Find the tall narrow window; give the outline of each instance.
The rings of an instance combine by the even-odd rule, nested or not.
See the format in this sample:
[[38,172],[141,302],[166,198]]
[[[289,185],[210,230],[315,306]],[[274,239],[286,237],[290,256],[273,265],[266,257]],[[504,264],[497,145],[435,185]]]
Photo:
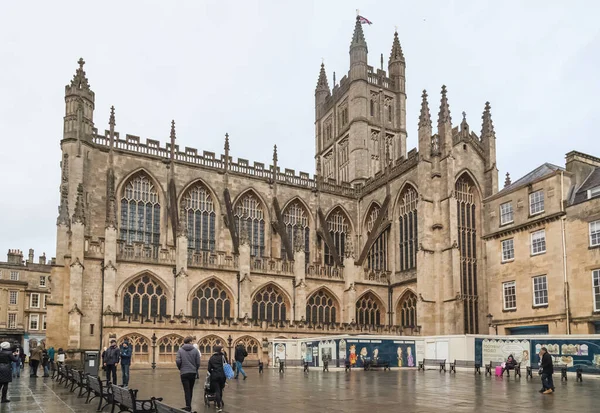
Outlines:
[[501,242],[502,248],[502,262],[505,262],[510,261],[514,259],[514,240],[512,237],[511,239],[505,240]]
[[337,314],[336,301],[328,291],[324,289],[320,289],[308,298],[306,306],[306,320],[310,323],[323,323],[328,324],[337,322]]
[[[376,271],[387,271],[387,243],[388,233],[386,231],[380,234],[371,247],[367,256],[367,268]],[[378,217],[380,210],[379,205],[373,204],[368,215],[367,222],[367,230],[369,234],[373,231],[378,231],[378,228],[375,228],[374,225]]]
[[460,256],[461,289],[464,302],[464,329],[466,334],[477,334],[479,321],[477,277],[477,241],[476,220],[478,212],[476,207],[475,198],[475,189],[473,184],[468,177],[464,176],[457,181],[455,188],[455,196],[457,201],[458,243]]
[[592,271],[593,290],[594,302],[594,311],[600,311],[600,269],[597,269]]
[[[349,222],[343,211],[339,207],[331,213],[327,219],[327,224],[329,233],[333,241],[338,257],[343,257],[345,246],[346,235],[349,235]],[[335,265],[333,256],[327,244],[325,244],[325,265]]]
[[531,233],[531,254],[536,255],[541,254],[546,252],[546,245],[545,230],[541,230]]
[[17,325],[17,314],[15,313],[8,313],[8,328],[11,329],[16,329]]
[[17,305],[18,303],[18,291],[12,290],[10,290],[9,293],[9,305]]
[[399,324],[404,328],[414,328],[417,324],[417,298],[415,294],[411,291],[407,291],[402,298],[398,305]]
[[138,315],[147,318],[151,316],[166,316],[167,312],[167,297],[163,288],[154,278],[147,275],[143,275],[131,282],[123,291],[123,315],[127,316],[132,315]]
[[158,193],[152,182],[147,175],[143,173],[139,173],[130,180],[125,186],[121,202],[121,215],[120,238],[130,244],[134,242],[141,242],[148,245],[160,245],[160,207]]
[[544,212],[544,193],[542,189],[538,191],[534,192],[529,195],[530,215],[533,215]]
[[208,189],[201,184],[196,184],[186,192],[183,198],[182,205],[186,214],[188,229],[188,248],[193,249],[198,252],[201,251],[213,251],[215,248],[215,227],[216,215],[213,201]]
[[242,226],[244,226],[248,237],[250,247],[251,255],[257,257],[263,257],[265,248],[265,222],[263,208],[257,197],[253,193],[249,192],[242,197],[237,203],[234,209],[235,217],[235,224],[239,237],[242,232]]
[[388,118],[388,122],[392,122],[392,107],[391,102],[387,107]]
[[589,224],[590,242],[590,246],[599,246],[600,244],[600,220],[596,220],[598,221],[590,222]]
[[255,294],[252,304],[252,318],[255,320],[271,322],[286,321],[286,311],[288,307],[288,304],[282,292],[278,288],[268,284]]
[[40,297],[39,293],[32,293],[30,297],[30,308],[40,308]]
[[516,281],[512,281],[503,283],[503,298],[504,310],[512,310],[516,309]]
[[225,319],[230,319],[231,315],[231,299],[222,284],[216,281],[211,280],[201,285],[197,290],[192,299],[192,315],[195,317]]
[[508,224],[513,222],[513,211],[512,202],[507,202],[505,203],[500,205],[500,215],[501,219],[500,220],[501,225],[503,225]]
[[409,185],[402,193],[399,208],[399,245],[400,271],[405,271],[415,268],[417,264],[416,254],[417,254],[418,229],[417,222],[417,209],[418,195],[415,189]]
[[360,325],[368,325],[377,326],[381,325],[381,316],[384,310],[380,300],[375,295],[370,292],[368,292],[359,299],[356,303],[356,322]]
[[533,306],[539,306],[548,305],[548,295],[547,280],[545,275],[537,276],[532,278],[533,284]]
[[29,319],[29,330],[38,330],[39,328],[39,314],[30,314]]
[[[295,242],[299,240],[303,243],[305,254],[305,261],[309,263],[310,245],[310,231],[307,211],[299,201],[294,201],[283,211],[283,222],[286,230],[286,234],[293,252],[295,249]],[[282,241],[281,250],[281,257],[286,258],[285,244]]]

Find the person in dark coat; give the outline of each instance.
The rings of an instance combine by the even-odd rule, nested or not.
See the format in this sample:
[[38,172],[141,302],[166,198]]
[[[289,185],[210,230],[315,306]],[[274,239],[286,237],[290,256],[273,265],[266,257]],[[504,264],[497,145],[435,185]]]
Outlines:
[[9,342],[2,342],[0,345],[0,377],[1,399],[1,403],[7,403],[11,401],[7,397],[8,385],[12,380],[12,363],[19,360],[16,354],[19,354],[15,351],[11,350],[11,346]]
[[[118,385],[117,378],[117,366],[120,361],[120,351],[117,345],[116,340],[112,339],[110,345],[107,349],[104,354],[103,360],[103,364],[106,370],[107,377],[107,381],[110,382],[116,386]],[[112,375],[112,381],[110,380]]]
[[539,391],[544,394],[552,394],[555,389],[552,376],[554,372],[553,365],[552,356],[548,352],[546,347],[542,347],[540,353],[540,365],[541,377],[543,388]]
[[223,412],[223,391],[226,382],[226,378],[223,366],[224,366],[225,358],[221,346],[214,346],[214,353],[210,358],[208,362],[208,371],[210,374],[211,391],[215,393],[217,412]]
[[244,370],[243,369],[242,364],[247,356],[248,356],[248,354],[243,344],[239,344],[236,348],[235,351],[234,356],[236,364],[236,373],[234,378],[237,379],[240,373],[243,375],[243,379],[246,380],[247,376]]
[[12,377],[15,378],[15,377],[20,378],[21,364],[20,358],[19,353],[20,355],[19,349],[19,345],[17,344],[17,345],[13,346],[12,351],[16,356],[16,361],[15,359],[12,363]]
[[197,371],[200,365],[200,356],[198,350],[193,345],[193,337],[189,336],[184,339],[184,344],[179,349],[176,356],[176,365],[180,372],[180,377],[184,391],[184,394],[186,406],[181,410],[192,412],[191,405],[193,394],[193,388],[195,383]]
[[123,383],[123,387],[126,388],[128,387],[132,352],[129,341],[126,338],[120,347],[121,367],[122,371]]
[[40,345],[36,345],[38,346],[31,350],[30,351],[29,363],[30,367],[30,377],[37,377],[37,370],[40,363],[42,359],[42,355],[43,347]]
[[511,353],[508,357],[504,367],[502,371],[502,375],[501,376],[508,370],[514,370],[515,368],[518,364],[513,355]]

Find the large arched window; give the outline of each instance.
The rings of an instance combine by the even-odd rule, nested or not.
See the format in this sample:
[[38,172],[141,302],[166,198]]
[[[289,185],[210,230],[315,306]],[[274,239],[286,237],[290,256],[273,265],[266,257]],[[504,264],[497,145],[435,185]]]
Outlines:
[[149,350],[150,344],[149,340],[145,337],[139,334],[134,333],[121,337],[118,341],[119,346],[127,339],[130,347],[132,351],[132,356],[131,360],[132,364],[141,363],[149,363]]
[[130,283],[123,291],[123,315],[140,315],[145,318],[153,316],[167,316],[167,297],[164,288],[152,277],[148,275],[142,275]]
[[[330,213],[327,219],[327,224],[329,233],[333,241],[338,257],[343,257],[344,255],[346,236],[350,234],[350,229],[349,220],[344,212],[339,207]],[[325,244],[325,264],[331,266],[335,264],[333,256],[327,244]]]
[[398,305],[397,311],[399,324],[404,328],[414,328],[417,324],[417,298],[415,294],[411,291],[407,291],[403,296]]
[[[295,250],[295,241],[302,240],[305,253],[305,261],[309,263],[309,246],[310,248],[309,235],[310,232],[309,225],[308,213],[299,201],[295,201],[288,206],[287,206],[283,213],[283,221],[288,239],[293,250]],[[282,258],[287,257],[285,249],[285,245],[282,241],[281,250],[281,254]]]
[[163,337],[158,341],[159,355],[159,362],[164,363],[175,363],[176,356],[179,349],[183,344],[183,337],[178,335],[172,334]]
[[417,241],[418,243],[417,209],[418,195],[416,190],[411,186],[407,186],[402,193],[399,208],[399,245],[400,271],[404,271],[416,268],[417,262]]
[[265,246],[265,220],[263,208],[255,194],[248,192],[236,204],[234,209],[236,230],[238,231],[238,237],[241,233],[242,225],[246,229],[252,256],[263,257]]
[[306,321],[310,323],[324,323],[328,324],[337,322],[337,301],[326,289],[320,289],[308,298],[306,306]]
[[213,354],[215,346],[220,346],[224,348],[226,347],[225,341],[221,338],[217,336],[213,335],[208,335],[198,340],[197,344],[201,353],[203,354],[203,358],[208,359]]
[[192,301],[192,315],[195,317],[204,317],[222,319],[227,319],[231,318],[231,299],[222,284],[214,280],[210,280],[199,287],[193,296]]
[[[385,231],[379,235],[369,250],[367,257],[367,268],[376,271],[387,271],[387,250],[388,232]],[[366,228],[369,235],[373,230],[378,231],[378,228],[373,227],[379,215],[380,207],[378,204],[373,204],[370,209],[367,219]]]
[[240,344],[244,345],[245,349],[248,354],[247,360],[260,360],[261,346],[258,340],[250,336],[244,336],[235,341],[234,347],[236,347]]
[[149,177],[141,171],[128,181],[124,188],[121,200],[121,214],[120,239],[125,241],[129,244],[135,242],[142,242],[149,245],[156,245],[160,244],[160,205],[157,191]]
[[368,325],[377,326],[381,324],[381,315],[384,310],[380,300],[372,293],[368,292],[359,299],[356,303],[356,322],[360,325]]
[[457,203],[458,237],[458,243],[460,255],[460,263],[461,287],[464,305],[464,332],[467,334],[478,334],[478,308],[477,285],[477,239],[476,222],[477,212],[475,198],[475,187],[472,181],[468,175],[464,174],[456,183],[455,188],[455,196]]
[[255,320],[274,322],[282,321],[286,320],[287,301],[284,295],[279,288],[269,284],[256,293],[253,299],[252,306],[252,318]]
[[206,187],[199,183],[187,190],[182,199],[182,207],[186,214],[188,229],[188,248],[198,251],[211,251],[215,249],[215,227],[216,215],[213,200],[209,192]]

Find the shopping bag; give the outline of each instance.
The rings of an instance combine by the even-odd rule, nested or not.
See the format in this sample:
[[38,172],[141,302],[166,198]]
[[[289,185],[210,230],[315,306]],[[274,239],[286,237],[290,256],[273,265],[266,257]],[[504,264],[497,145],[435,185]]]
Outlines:
[[234,372],[230,364],[229,365],[223,357],[223,368],[225,375],[227,379],[232,379],[234,376]]

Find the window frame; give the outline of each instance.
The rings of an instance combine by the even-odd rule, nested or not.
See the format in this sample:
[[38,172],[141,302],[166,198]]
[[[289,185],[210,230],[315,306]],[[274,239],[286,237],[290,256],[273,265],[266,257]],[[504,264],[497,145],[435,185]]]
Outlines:
[[[515,257],[514,240],[514,238],[507,238],[509,239],[502,240],[501,243],[501,262],[504,263],[514,261]],[[512,252],[512,256],[509,258],[505,258],[505,243],[507,243],[510,241],[512,245],[511,248]]]
[[586,198],[591,199],[600,196],[600,186],[596,186],[588,190],[587,193],[588,197]]
[[13,271],[15,270],[11,271],[10,272],[10,280],[13,281],[19,281],[20,275],[19,271]]
[[[517,300],[516,281],[508,281],[502,283],[503,308],[504,311],[512,311],[517,309]],[[507,288],[514,288],[514,307],[507,307],[507,296],[506,292]]]
[[[590,247],[595,247],[600,246],[600,220],[596,220],[596,221],[589,222],[589,237]],[[595,244],[593,241],[593,236],[597,234],[597,240]],[[592,230],[592,226],[593,226],[597,227],[595,231],[593,233]]]
[[[513,223],[514,223],[514,210],[512,206],[512,201],[502,203],[499,207],[500,211],[500,224],[501,226],[506,225]],[[510,208],[510,220],[504,221],[504,216],[509,214],[507,214],[503,213],[503,209],[502,207],[508,205]]]
[[600,269],[596,269],[592,270],[592,290],[594,307],[594,311],[596,312],[600,311]]
[[[39,324],[40,319],[39,314],[31,314],[29,315],[29,319],[28,326],[29,326],[28,330],[33,331],[39,331],[40,329],[40,322]],[[37,322],[35,329],[33,326],[32,328],[32,323],[35,319],[36,324]]]
[[[548,306],[549,302],[548,283],[547,275],[543,274],[545,275],[541,275],[532,277],[532,289],[533,307],[544,307]],[[540,303],[536,303],[536,282],[534,282],[538,279],[542,279],[543,278],[544,279],[545,291],[545,302]],[[542,291],[544,290],[540,290],[540,292]]]
[[[545,212],[545,204],[544,191],[545,190],[542,189],[529,193],[529,212],[530,216],[532,216],[540,214]],[[539,201],[535,204],[540,204],[541,202],[541,210],[537,211],[533,211],[532,209],[534,202],[532,202],[532,197],[533,197],[541,192],[541,201]]]
[[[18,296],[19,291],[17,290],[9,290],[9,305],[18,305]],[[14,292],[15,298],[14,303],[12,302],[11,297]]]
[[[39,309],[40,307],[40,294],[38,293],[31,293],[30,298],[30,308],[34,308]],[[37,296],[37,304],[35,307],[33,304],[34,299],[33,301],[34,296]]]
[[[545,232],[545,228],[543,229],[531,232],[530,235],[531,249],[530,247],[531,255],[534,256],[540,255],[546,253],[547,249],[546,236]],[[540,251],[535,252],[534,249],[534,235],[543,232],[543,241],[544,249]]]
[[44,331],[47,329],[47,315],[45,314],[42,315],[41,330]]
[[[8,313],[7,322],[7,328],[10,329],[17,329],[17,318],[18,316],[16,312],[10,312]],[[11,316],[14,316],[14,324],[11,324]]]
[[47,277],[42,275],[41,277],[40,275],[39,287],[44,288],[48,287],[47,286]]

